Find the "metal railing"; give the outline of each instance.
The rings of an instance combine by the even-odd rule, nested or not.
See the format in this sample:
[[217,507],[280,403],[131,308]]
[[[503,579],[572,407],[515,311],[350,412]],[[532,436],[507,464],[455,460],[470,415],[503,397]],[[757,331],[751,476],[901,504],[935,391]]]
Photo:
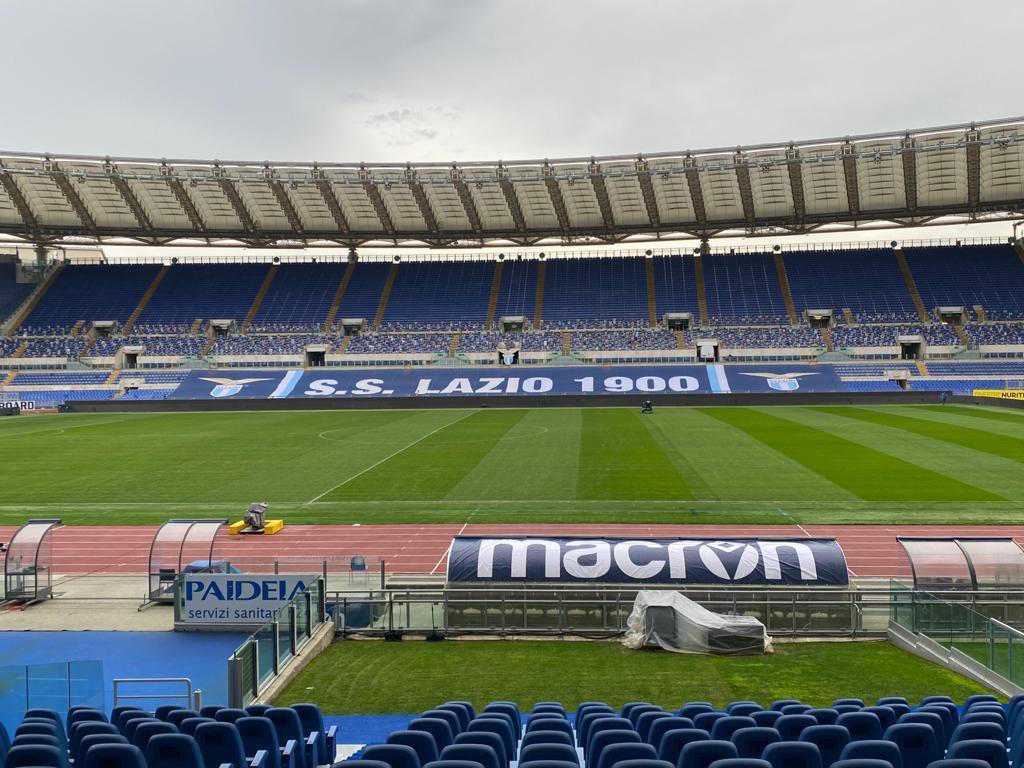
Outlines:
[[241,644],[228,659],[228,706],[242,707],[253,701],[280,673],[283,668],[310,640],[327,619],[325,582],[322,576],[310,583],[309,588],[280,608],[272,619],[260,627]]
[[[202,706],[202,690],[194,689],[191,678],[113,678],[113,708],[127,701],[179,701],[184,700],[184,708],[191,708],[199,712]],[[166,685],[168,684],[179,684],[184,686],[183,692],[169,693],[165,691],[128,694],[122,693],[121,689],[125,686],[146,685]]]
[[[638,590],[634,587],[567,588],[536,585],[481,588],[449,587],[389,589],[369,592],[333,591],[327,596],[327,606],[333,617],[336,633],[382,635],[399,633],[459,635],[464,634],[512,634],[613,636],[623,633]],[[856,589],[815,588],[801,589],[713,588],[676,590],[715,613],[757,617],[771,634],[778,636],[884,636],[896,603],[888,587]],[[980,614],[1024,627],[1024,590],[1011,590],[995,592],[959,592],[957,599]]]

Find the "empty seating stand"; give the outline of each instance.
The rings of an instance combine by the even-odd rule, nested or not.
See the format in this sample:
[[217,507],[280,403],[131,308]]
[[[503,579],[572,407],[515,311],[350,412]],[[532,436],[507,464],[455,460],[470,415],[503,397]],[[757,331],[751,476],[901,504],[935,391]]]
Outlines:
[[647,298],[646,268],[643,256],[617,258],[567,258],[549,259],[546,264],[543,316],[544,321],[575,321],[593,319],[633,320],[639,323],[647,320]]
[[[160,265],[69,265],[64,268],[22,325],[29,327],[61,329],[66,333],[79,321],[108,320],[126,322],[159,270]],[[241,265],[229,265],[233,270]]]
[[189,323],[200,318],[207,320],[213,319],[234,320],[240,324],[245,318],[270,267],[266,264],[179,264],[171,267],[138,319],[139,324],[154,322]]
[[428,260],[416,262],[402,262],[398,268],[384,317],[387,323],[399,323],[420,321],[437,323],[470,322],[482,324],[486,317],[493,279],[495,265],[494,261],[454,261]]
[[1024,318],[1024,264],[1010,245],[986,245],[981,246],[906,248],[904,253],[925,306],[929,312],[940,306],[964,306],[969,312],[975,304],[982,306],[988,319],[997,320]]
[[281,264],[253,320],[253,327],[291,325],[320,327],[327,316],[347,265],[339,263],[322,264]]

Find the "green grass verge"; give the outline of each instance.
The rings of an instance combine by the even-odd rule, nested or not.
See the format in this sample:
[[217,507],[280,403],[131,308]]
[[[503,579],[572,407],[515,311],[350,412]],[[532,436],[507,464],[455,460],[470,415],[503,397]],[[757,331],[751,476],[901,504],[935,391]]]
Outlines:
[[265,500],[290,523],[640,523],[644,524],[1017,523],[1024,508],[1024,416],[980,407],[885,406],[873,408],[754,407],[660,408],[650,417],[629,409],[487,409],[151,414],[79,414],[25,417],[0,421],[0,460],[5,479],[0,506],[0,524],[19,524],[29,517],[60,516],[68,524],[156,524],[176,516],[236,516],[254,499]]
[[929,694],[943,693],[959,701],[983,688],[959,675],[882,642],[780,643],[769,656],[714,657],[677,654],[659,651],[629,651],[616,642],[531,641],[466,641],[385,643],[377,641],[344,641],[333,644],[307,667],[277,699],[282,705],[311,700],[330,714],[404,714],[420,712],[446,700],[466,699],[479,708],[493,700],[511,700],[528,709],[537,700],[556,700],[571,708],[586,700],[604,701],[616,707],[630,701],[647,701],[672,710],[691,700],[708,700],[719,706],[735,700],[751,699],[766,705],[776,698],[796,698],[821,707],[842,696],[856,696],[871,702],[881,696],[902,695],[914,702]]

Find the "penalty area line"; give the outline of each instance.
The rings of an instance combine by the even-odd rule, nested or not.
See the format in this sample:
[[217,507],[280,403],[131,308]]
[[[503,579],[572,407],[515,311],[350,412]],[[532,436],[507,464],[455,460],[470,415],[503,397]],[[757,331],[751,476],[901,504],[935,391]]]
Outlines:
[[411,448],[435,434],[473,415],[477,411],[469,411],[469,412],[452,421],[445,424],[425,434],[388,455],[380,460],[356,473],[305,503],[304,507],[311,505],[327,495],[340,488],[380,465],[388,461],[403,452]]

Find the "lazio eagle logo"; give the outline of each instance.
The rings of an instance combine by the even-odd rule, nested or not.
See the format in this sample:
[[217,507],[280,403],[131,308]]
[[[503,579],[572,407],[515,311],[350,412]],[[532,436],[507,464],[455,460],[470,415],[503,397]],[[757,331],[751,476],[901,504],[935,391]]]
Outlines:
[[781,391],[794,391],[799,389],[799,377],[818,375],[815,373],[806,372],[786,373],[782,374],[758,372],[743,372],[742,375],[765,378],[770,389]]
[[215,384],[210,393],[212,397],[219,398],[230,397],[240,392],[244,386],[254,383],[271,380],[267,378],[230,379],[224,378],[209,378],[201,377],[201,380]]

